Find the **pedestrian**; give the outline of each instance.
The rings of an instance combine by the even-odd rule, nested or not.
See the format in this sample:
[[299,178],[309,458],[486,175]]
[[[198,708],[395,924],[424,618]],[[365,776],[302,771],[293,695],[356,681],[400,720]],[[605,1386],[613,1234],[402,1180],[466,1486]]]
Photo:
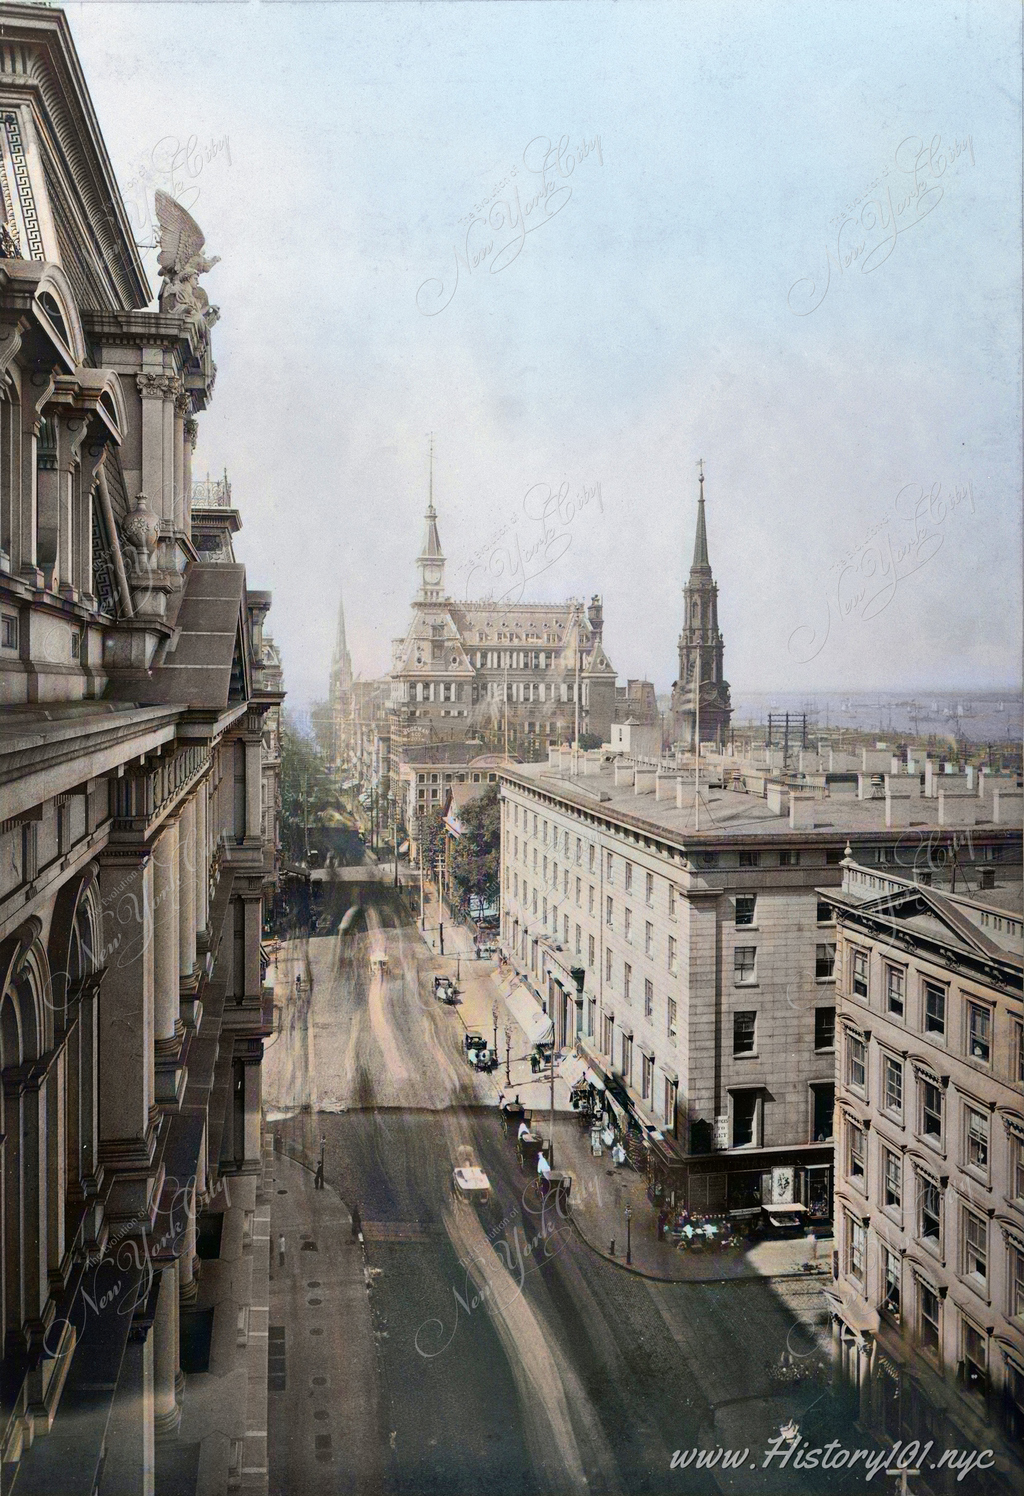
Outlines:
[[284,1234],[280,1234],[278,1240],[279,1267],[283,1269],[285,1262],[285,1254],[286,1240]]
[[519,1125],[517,1135],[517,1139],[521,1141],[525,1137],[530,1136],[530,1129],[524,1118]]
[[314,1180],[314,1190],[322,1190],[324,1187],[324,1164],[322,1158],[316,1168]]
[[302,984],[302,980],[301,973],[296,975],[295,985],[297,994],[301,991]]
[[657,1238],[660,1242],[664,1240],[667,1221],[667,1213],[664,1208],[658,1212],[657,1225]]
[[361,1219],[359,1210],[357,1204],[353,1204],[350,1209],[351,1221],[351,1235],[353,1241],[357,1241],[361,1233]]

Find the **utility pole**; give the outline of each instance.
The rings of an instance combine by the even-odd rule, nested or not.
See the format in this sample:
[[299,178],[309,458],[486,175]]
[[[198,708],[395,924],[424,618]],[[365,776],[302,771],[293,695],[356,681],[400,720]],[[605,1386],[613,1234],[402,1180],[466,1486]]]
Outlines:
[[425,913],[424,890],[423,865],[423,853],[422,840],[418,844],[419,881],[420,891],[420,919],[421,931],[425,929]]
[[554,1162],[553,1136],[554,1120],[554,1086],[555,1076],[554,1017],[552,1013],[551,1017],[552,1027],[552,1034],[550,1060],[550,1125],[549,1129],[550,1145],[548,1162],[551,1167]]
[[395,889],[399,889],[398,850],[398,818],[397,813],[394,816],[394,885]]
[[507,761],[508,755],[508,665],[509,651],[504,651],[505,661],[503,691],[504,703],[504,755]]

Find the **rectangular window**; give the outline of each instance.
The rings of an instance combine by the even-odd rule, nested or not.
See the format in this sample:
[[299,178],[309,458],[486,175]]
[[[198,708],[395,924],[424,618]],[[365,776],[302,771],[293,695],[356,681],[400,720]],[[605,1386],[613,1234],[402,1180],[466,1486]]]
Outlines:
[[81,635],[79,630],[73,629],[71,632],[71,657],[74,659],[79,659],[81,650]]
[[733,1147],[749,1146],[755,1142],[758,1094],[754,1091],[734,1093],[733,1098]]
[[815,1050],[833,1050],[835,1041],[835,1006],[815,1008],[815,1037],[814,1044]]
[[923,1283],[918,1285],[919,1295],[919,1337],[922,1348],[937,1356],[939,1352],[940,1339],[939,1322],[939,1296]]
[[905,973],[900,967],[886,966],[886,996],[887,1012],[902,1018],[904,1014],[904,989]]
[[675,918],[676,914],[676,891],[674,885],[670,884],[668,888],[668,914],[670,918]]
[[577,838],[576,840],[575,861],[577,865],[581,865],[582,861],[582,842],[581,838]]
[[613,1032],[613,1016],[605,1014],[603,1018],[602,1050],[610,1056],[612,1055]]
[[868,952],[854,950],[852,958],[852,988],[855,995],[868,998]]
[[945,989],[927,981],[924,983],[925,997],[925,1032],[945,1035],[945,1021],[946,993]]
[[987,1223],[984,1219],[965,1209],[963,1213],[964,1231],[964,1261],[962,1270],[966,1275],[985,1283],[987,1276]]
[[2,647],[14,650],[18,648],[19,640],[19,621],[17,616],[3,613],[2,619]]
[[927,1081],[921,1082],[922,1105],[922,1131],[924,1135],[941,1138],[942,1128],[942,1093],[939,1087]]
[[610,852],[606,852],[606,877],[609,884],[613,884],[613,854]]
[[717,868],[719,864],[719,852],[706,852],[698,855],[698,865],[705,868]]
[[607,895],[606,901],[605,924],[610,927],[613,925],[613,901],[611,897]]
[[865,1136],[862,1128],[849,1121],[847,1125],[848,1139],[848,1174],[851,1179],[864,1180],[866,1171]]
[[592,998],[587,1000],[587,1037],[594,1037],[594,1029],[596,1009],[596,1000]]
[[851,1216],[847,1216],[847,1236],[848,1244],[847,1267],[848,1275],[863,1283],[864,1277],[865,1229],[862,1224]]
[[595,966],[595,937],[592,935],[588,935],[588,967],[592,970]]
[[902,1161],[899,1155],[888,1149],[883,1148],[884,1190],[884,1203],[888,1207],[897,1209],[901,1207],[902,1193]]
[[834,979],[835,958],[836,948],[835,943],[817,943],[816,948],[815,976],[817,980]]
[[645,979],[644,988],[644,1013],[646,1018],[651,1019],[653,1012],[653,1003],[654,999],[653,986],[653,982],[649,979]]
[[654,875],[648,872],[645,877],[645,897],[647,904],[653,904],[654,894]]
[[624,937],[626,941],[631,943],[632,939],[632,912],[628,907],[624,911]]
[[752,894],[737,895],[736,902],[735,922],[736,926],[751,926],[755,924],[756,895]]
[[548,882],[548,859],[545,855],[542,860],[542,878],[545,884]]
[[567,915],[563,915],[563,945],[567,948],[569,945],[569,919]]
[[589,861],[588,866],[591,873],[595,872],[596,858],[596,849],[594,845],[590,843],[589,848]]
[[1012,1135],[1010,1139],[1011,1151],[1011,1168],[1010,1191],[1011,1198],[1018,1200],[1024,1200],[1024,1141]]
[[666,1076],[664,1082],[664,1111],[665,1125],[668,1130],[674,1133],[676,1125],[676,1083]]
[[630,963],[624,963],[623,974],[623,987],[624,997],[627,1003],[631,1001],[631,985],[632,969]]
[[991,1013],[988,1007],[969,1001],[968,1006],[969,1055],[973,1058],[987,1064],[990,1059],[991,1037]]
[[672,998],[668,998],[667,1003],[667,1033],[670,1038],[674,1038],[677,1033],[677,1005],[676,1000]]
[[881,1252],[882,1308],[892,1318],[899,1323],[900,1317],[900,1258],[883,1245]]
[[967,1105],[965,1109],[966,1139],[966,1158],[968,1165],[983,1171],[988,1170],[989,1143],[988,1132],[989,1123],[987,1115]]
[[736,1056],[755,1053],[756,1011],[739,1011],[734,1013],[733,1036],[733,1055]]
[[630,1035],[622,1032],[621,1039],[621,1050],[622,1074],[627,1083],[632,1083],[632,1057],[633,1041]]
[[816,920],[818,924],[834,922],[833,910],[831,904],[826,901],[818,900],[816,907]]
[[785,849],[779,852],[779,866],[792,866],[799,865],[800,859],[800,851],[797,849]]
[[963,1344],[964,1382],[969,1389],[984,1393],[987,1383],[987,1346],[986,1337],[967,1321],[962,1320]]
[[652,1093],[652,1088],[654,1065],[653,1059],[646,1054],[642,1054],[642,1099],[649,1100]]
[[580,956],[582,952],[582,934],[581,927],[578,923],[575,927],[575,955]]
[[607,982],[611,982],[612,978],[612,968],[613,954],[610,948],[606,948],[605,955],[605,978]]
[[674,937],[669,936],[667,944],[668,946],[668,970],[673,975],[678,974],[677,945],[676,941]]
[[941,1216],[941,1192],[939,1186],[925,1176],[919,1176],[919,1235],[922,1239],[933,1241],[937,1247],[940,1242]]
[[903,1065],[889,1056],[883,1056],[883,1104],[886,1110],[898,1114],[902,1114],[903,1104]]
[[595,890],[593,885],[588,885],[588,914],[593,916],[595,911]]
[[1012,1318],[1024,1319],[1024,1253],[1015,1247],[1010,1249],[1010,1282],[1009,1311]]
[[645,925],[645,955],[649,957],[653,957],[653,950],[654,928],[652,923],[648,921]]
[[582,884],[581,880],[578,876],[575,881],[575,902],[577,907],[581,907],[582,899]]
[[749,984],[754,982],[756,977],[756,947],[736,947],[734,951],[734,980],[737,985]]
[[847,1035],[847,1080],[848,1084],[863,1091],[865,1086],[866,1072],[866,1047],[864,1042],[853,1035]]
[[633,866],[628,860],[625,864],[624,879],[624,886],[627,893],[632,891],[633,873]]
[[739,865],[741,868],[750,867],[758,867],[760,863],[760,852],[756,851],[739,851]]
[[826,865],[837,865],[841,863],[843,856],[843,851],[837,848],[826,849]]

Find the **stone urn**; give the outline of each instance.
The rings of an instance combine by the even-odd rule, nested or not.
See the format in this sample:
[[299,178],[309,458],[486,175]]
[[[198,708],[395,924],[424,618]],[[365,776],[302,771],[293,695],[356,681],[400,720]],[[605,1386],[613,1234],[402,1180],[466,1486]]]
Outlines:
[[137,569],[142,570],[146,568],[156,547],[160,525],[159,517],[150,508],[147,496],[140,492],[137,496],[134,506],[129,512],[122,524],[122,532],[125,542],[136,550],[138,558]]

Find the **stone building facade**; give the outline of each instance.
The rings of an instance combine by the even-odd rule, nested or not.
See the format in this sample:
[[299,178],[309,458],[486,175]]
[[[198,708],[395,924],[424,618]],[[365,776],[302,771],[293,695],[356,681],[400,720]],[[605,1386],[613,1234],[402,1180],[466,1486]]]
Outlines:
[[[838,1274],[832,1299],[835,1350],[845,1377],[859,1394],[861,1420],[885,1439],[933,1439],[936,1448],[995,1449],[1003,1477],[1015,1470],[1019,1490],[1021,1437],[1024,1432],[1024,928],[1021,913],[987,901],[987,893],[963,898],[848,859],[839,891],[828,891],[837,915],[837,1215]],[[919,1481],[932,1491],[956,1490],[954,1473],[925,1469]],[[944,1412],[938,1424],[923,1417],[920,1392]]]
[[262,1049],[273,1018],[260,947],[263,902],[275,861],[265,809],[264,735],[281,701],[280,669],[261,634],[270,594],[247,592],[244,570],[221,545],[203,547],[189,473],[197,419],[209,400],[214,378],[210,333],[217,316],[197,280],[210,266],[197,225],[174,201],[157,194],[162,290],[155,310],[63,12],[47,7],[0,4],[0,167],[6,223],[0,231],[0,871],[0,1009],[3,1376],[0,1433],[5,1489],[107,1496],[160,1491],[190,1388],[181,1372],[184,1317],[204,1313],[225,1318],[220,1371],[240,1389],[209,1416],[198,1410],[191,1454],[209,1488],[224,1488],[232,1471],[265,1469],[265,1340],[259,1338],[267,1269],[266,1212],[260,1205]]
[[578,718],[581,733],[592,732],[606,740],[616,713],[616,676],[603,647],[603,611],[600,598],[549,605],[502,601],[458,602],[445,595],[445,560],[438,533],[436,512],[431,501],[426,514],[426,531],[417,564],[420,582],[408,631],[393,644],[391,707],[404,718],[431,724],[437,737],[479,736],[491,750],[507,748],[525,757],[546,749],[551,742],[570,741]]
[[[886,802],[837,793],[812,803],[818,814],[763,787],[747,792],[726,758],[706,762],[698,827],[692,776],[593,753],[574,769],[570,753],[551,753],[549,765],[502,766],[501,926],[504,949],[530,991],[553,1017],[559,1048],[578,1043],[596,1069],[616,1082],[639,1129],[666,1133],[673,1191],[693,1209],[756,1210],[762,1204],[802,1206],[819,1219],[830,1215],[835,1059],[835,925],[826,890],[839,886],[848,839],[864,861],[912,860],[925,837],[937,866],[957,834],[939,827],[933,801],[920,811],[920,830],[898,832],[886,826]],[[974,828],[970,872],[998,863],[1003,877],[1020,886],[1020,830],[990,823]]]

